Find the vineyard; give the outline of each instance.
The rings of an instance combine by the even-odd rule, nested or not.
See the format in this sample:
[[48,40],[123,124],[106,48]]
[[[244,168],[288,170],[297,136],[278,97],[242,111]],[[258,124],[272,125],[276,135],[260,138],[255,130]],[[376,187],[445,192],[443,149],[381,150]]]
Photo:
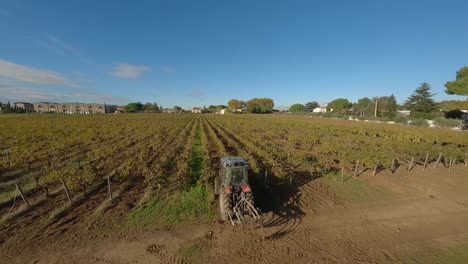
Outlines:
[[[324,206],[333,207],[335,195],[322,183],[310,183],[330,173],[348,177],[358,178],[362,176],[383,177],[379,174],[439,169],[449,172],[454,168],[467,172],[468,156],[468,137],[465,132],[394,125],[293,116],[273,115],[225,115],[132,114],[124,115],[69,116],[55,115],[40,115],[5,117],[0,118],[0,215],[1,219],[0,244],[12,243],[10,238],[20,230],[29,230],[20,234],[20,238],[33,241],[55,234],[50,227],[59,227],[73,223],[76,231],[81,221],[85,221],[87,230],[96,230],[101,227],[130,229],[155,224],[170,225],[176,223],[203,223],[217,220],[212,188],[213,178],[219,168],[219,160],[221,156],[240,155],[249,161],[253,187],[258,195],[256,199],[261,210],[266,213],[278,214],[286,210],[281,206],[289,200],[297,188],[310,188],[302,197],[309,196],[311,200],[299,202],[287,210],[298,212],[305,207]],[[27,228],[33,222],[36,229],[45,228],[44,234]],[[265,226],[272,226],[279,218],[272,218]],[[147,213],[152,210],[157,211],[157,219]]]

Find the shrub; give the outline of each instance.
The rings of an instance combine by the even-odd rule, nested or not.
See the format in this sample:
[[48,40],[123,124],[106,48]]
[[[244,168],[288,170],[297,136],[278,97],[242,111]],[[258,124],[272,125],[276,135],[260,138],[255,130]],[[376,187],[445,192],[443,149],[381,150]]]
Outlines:
[[434,121],[435,125],[440,126],[438,127],[443,127],[450,128],[457,127],[460,123],[462,121],[455,119],[437,118],[435,118]]
[[419,119],[411,119],[410,123],[409,124],[413,126],[426,127],[428,126],[428,124],[426,120],[421,118],[417,118]]
[[399,115],[401,116],[396,116],[393,120],[394,122],[402,124],[408,124],[409,119],[407,118],[409,117],[403,116]]

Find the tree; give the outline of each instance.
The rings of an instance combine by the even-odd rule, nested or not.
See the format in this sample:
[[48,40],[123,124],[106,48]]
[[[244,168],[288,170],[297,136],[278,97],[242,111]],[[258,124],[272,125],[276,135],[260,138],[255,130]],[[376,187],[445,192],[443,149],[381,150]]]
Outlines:
[[444,91],[448,94],[453,95],[468,95],[468,67],[466,66],[458,70],[456,76],[456,80],[454,81],[450,81],[445,84],[446,90]]
[[327,111],[344,112],[350,108],[352,107],[352,103],[347,100],[349,99],[339,98],[330,102],[327,106]]
[[234,111],[238,109],[241,109],[241,101],[240,101],[236,99],[231,99],[228,103],[228,107],[232,110]]
[[432,97],[433,95],[430,91],[430,85],[427,83],[422,83],[408,99],[405,103],[405,108],[411,111],[411,116],[415,116],[422,113],[425,114],[430,114],[437,106]]
[[158,112],[159,110],[158,104],[155,102],[156,103],[151,104],[153,103],[146,103],[144,106],[145,113],[146,112]]
[[304,112],[305,106],[301,104],[294,104],[290,106],[289,111],[290,112]]
[[246,102],[247,107],[247,111],[253,113],[270,113],[273,111],[274,103],[272,99],[268,98],[254,98]]
[[314,109],[320,107],[319,103],[315,101],[310,101],[312,102],[307,102],[304,107],[304,111],[307,112],[313,112]]
[[370,109],[369,109],[372,104],[372,100],[367,97],[365,97],[360,99],[359,99],[357,103],[355,104],[354,111],[361,116],[365,116],[370,115]]
[[398,105],[396,101],[396,99],[393,94],[391,96],[386,98],[386,101],[383,107],[382,114],[382,116],[386,117],[391,118],[395,117],[397,114]]
[[132,102],[124,106],[124,111],[127,112],[135,112],[140,111],[144,109],[144,105],[140,102]]

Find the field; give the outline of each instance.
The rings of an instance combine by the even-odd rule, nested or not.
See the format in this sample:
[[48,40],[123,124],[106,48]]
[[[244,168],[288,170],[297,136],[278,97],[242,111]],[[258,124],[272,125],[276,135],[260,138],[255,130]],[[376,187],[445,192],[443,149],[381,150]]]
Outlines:
[[[468,195],[468,134],[463,131],[283,115],[122,114],[118,115],[71,116],[57,115],[21,115],[0,117],[0,251],[4,263],[220,263],[228,261],[234,263],[466,263],[468,259]],[[247,159],[250,165],[249,174],[257,205],[264,215],[265,241],[260,238],[259,231],[220,223],[212,184],[219,167],[219,157],[236,154]]]

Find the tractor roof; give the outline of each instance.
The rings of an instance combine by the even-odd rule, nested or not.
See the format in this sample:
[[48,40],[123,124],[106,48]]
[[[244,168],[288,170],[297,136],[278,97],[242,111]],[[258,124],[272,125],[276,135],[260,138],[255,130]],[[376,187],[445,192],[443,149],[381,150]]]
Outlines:
[[224,167],[246,167],[248,166],[248,162],[244,159],[238,156],[231,156],[227,157],[222,157],[221,160],[221,165]]

